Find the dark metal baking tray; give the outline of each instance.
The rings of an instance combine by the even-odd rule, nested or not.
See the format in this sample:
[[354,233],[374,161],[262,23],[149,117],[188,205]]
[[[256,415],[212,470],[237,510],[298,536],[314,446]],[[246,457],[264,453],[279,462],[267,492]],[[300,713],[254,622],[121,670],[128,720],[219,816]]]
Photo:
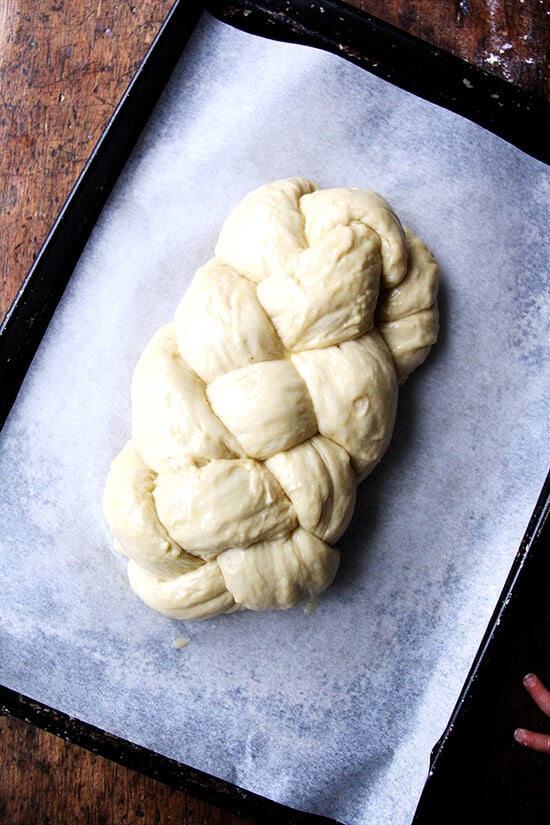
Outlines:
[[[300,0],[266,3],[177,0],[115,112],[49,234],[0,330],[0,427],[4,423],[37,348],[106,199],[204,9],[224,21],[259,35],[324,48],[411,92],[470,119],[544,162],[550,162],[549,105],[531,98],[517,88],[353,8],[333,0],[324,3],[322,15],[317,4]],[[548,555],[550,486],[547,479],[505,585],[446,731],[433,749],[430,770],[414,822],[418,825],[434,822],[540,822],[549,814],[547,758],[508,744],[515,725],[539,727],[540,719],[523,693],[517,675],[532,669],[549,680],[548,641],[550,637],[550,611],[547,606],[550,559]],[[290,809],[116,737],[0,685],[0,709],[156,779],[260,822],[327,822],[331,821]]]

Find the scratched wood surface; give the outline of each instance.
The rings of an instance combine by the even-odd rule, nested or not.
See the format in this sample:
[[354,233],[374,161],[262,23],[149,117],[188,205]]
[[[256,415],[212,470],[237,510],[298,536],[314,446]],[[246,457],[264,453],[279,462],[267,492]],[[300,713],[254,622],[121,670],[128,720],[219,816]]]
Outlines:
[[[107,122],[171,6],[173,0],[0,0],[0,319],[4,317],[49,230]],[[15,718],[0,717],[0,821],[15,825],[67,822],[76,823],[189,823],[209,825],[245,825],[247,821],[82,750]],[[461,57],[544,99],[549,97],[546,51],[550,24],[548,5],[536,0],[513,1],[492,0],[348,0],[352,4]]]

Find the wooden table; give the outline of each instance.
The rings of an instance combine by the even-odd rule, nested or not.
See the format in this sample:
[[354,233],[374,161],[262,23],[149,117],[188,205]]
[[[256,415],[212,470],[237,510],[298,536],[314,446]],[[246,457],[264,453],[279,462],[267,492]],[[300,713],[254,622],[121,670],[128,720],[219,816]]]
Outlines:
[[[0,319],[4,317],[51,226],[136,69],[172,5],[172,0],[47,0],[0,0],[0,268],[1,272]],[[235,825],[249,822],[83,750],[16,718],[0,717],[0,820],[13,825],[36,823],[203,823],[207,825]],[[545,3],[533,0],[513,4],[497,0],[384,0],[347,0],[351,4],[460,57],[542,99],[549,100],[547,51],[550,17]]]

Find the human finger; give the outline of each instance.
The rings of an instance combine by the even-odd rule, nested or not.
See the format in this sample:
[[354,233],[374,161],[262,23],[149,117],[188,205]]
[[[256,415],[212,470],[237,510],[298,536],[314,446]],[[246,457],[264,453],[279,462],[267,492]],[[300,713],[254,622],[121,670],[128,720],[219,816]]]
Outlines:
[[519,728],[514,731],[514,739],[520,744],[533,750],[538,752],[550,754],[550,735],[531,731],[521,728]]
[[534,673],[529,673],[523,677],[523,684],[526,689],[539,708],[547,715],[550,716],[550,690],[548,690],[540,679]]

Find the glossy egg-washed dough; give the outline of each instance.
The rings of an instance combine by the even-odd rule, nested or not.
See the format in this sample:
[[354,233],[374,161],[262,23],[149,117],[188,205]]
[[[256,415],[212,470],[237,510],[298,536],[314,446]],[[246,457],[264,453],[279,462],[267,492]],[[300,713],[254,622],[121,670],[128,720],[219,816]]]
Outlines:
[[399,386],[426,357],[438,334],[438,266],[422,241],[403,227],[389,204],[376,193],[357,189],[319,189],[307,179],[291,178],[264,185],[247,196],[225,220],[213,258],[198,270],[172,321],[159,329],[139,358],[132,380],[132,437],[111,465],[104,494],[104,511],[119,550],[129,558],[128,573],[131,587],[150,607],[178,619],[201,619],[241,609],[284,609],[314,599],[334,581],[340,554],[334,546],[348,525],[355,505],[356,486],[379,462],[389,444],[394,423]]

